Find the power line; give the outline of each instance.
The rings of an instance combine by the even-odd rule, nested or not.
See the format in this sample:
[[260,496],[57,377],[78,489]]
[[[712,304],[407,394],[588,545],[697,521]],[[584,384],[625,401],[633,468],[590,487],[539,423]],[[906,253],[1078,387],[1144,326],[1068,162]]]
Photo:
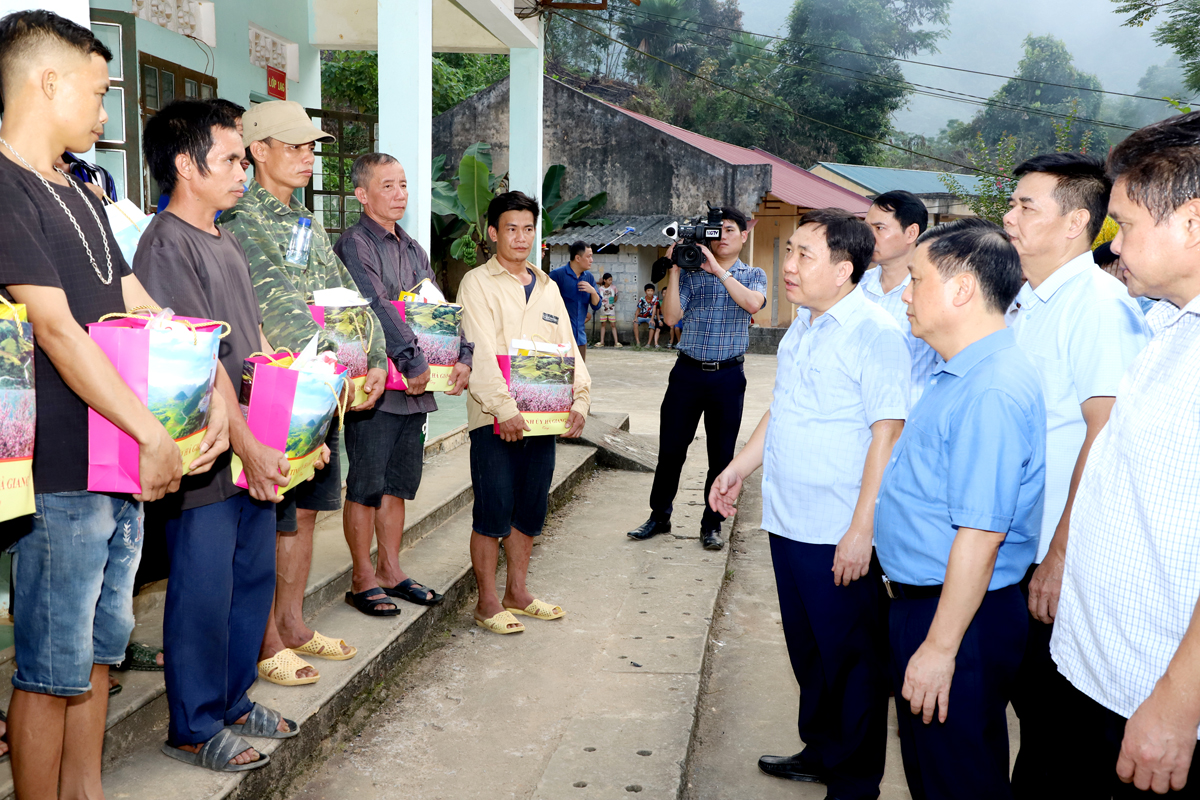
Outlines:
[[762,105],[778,109],[794,116],[855,137],[927,159],[985,176],[1004,179],[1004,176],[974,167],[921,152],[884,140],[841,127],[825,121],[803,114],[788,107],[719,83],[692,71],[652,54],[644,52],[603,32],[597,30],[557,11],[550,11],[571,23],[643,56],[660,62],[671,68],[716,87],[726,90]]
[[[802,45],[875,58],[959,72],[1060,88],[1064,88],[1122,97],[1160,102],[1164,102],[1162,98],[1090,88],[1024,78],[920,61],[850,49],[766,34],[754,33],[735,28],[697,21],[687,23],[733,32],[745,33],[762,38],[789,42],[796,41]],[[627,9],[622,13],[627,13],[665,20],[676,20],[676,18],[639,9]]]
[[[1046,110],[916,83],[904,80],[895,80],[873,73],[802,57],[801,61],[807,61],[836,70],[841,70],[882,79],[858,78],[847,74],[824,71],[803,65],[762,56],[747,55],[747,58],[795,69],[799,69],[874,85],[890,87],[897,85],[908,87],[915,94],[978,106],[999,108],[1028,114],[1092,124],[1117,130],[1134,131],[1136,127],[1085,117]],[[718,40],[767,52],[773,52],[768,48],[702,31],[693,31]],[[630,26],[631,30],[652,33],[652,29]],[[672,24],[670,26],[689,31],[686,25]]]

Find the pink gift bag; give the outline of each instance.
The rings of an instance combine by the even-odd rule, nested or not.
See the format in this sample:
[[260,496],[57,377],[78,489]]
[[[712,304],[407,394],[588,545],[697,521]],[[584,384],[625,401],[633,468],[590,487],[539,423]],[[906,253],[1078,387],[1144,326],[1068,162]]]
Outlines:
[[[407,390],[408,386],[403,376],[397,368],[393,361],[389,357],[388,362],[388,369],[385,389],[392,390]],[[402,321],[406,319],[405,308],[405,303],[402,301],[391,301],[392,305],[396,308]]]
[[[187,324],[185,329],[145,329],[149,317],[126,315],[107,315],[98,322],[88,324],[89,335],[106,355],[138,399],[145,404],[179,445],[185,474],[197,456],[207,429],[211,396],[219,364],[218,351],[223,322],[176,316],[173,320]],[[88,408],[88,438],[89,444],[88,491],[140,494],[139,447],[135,440],[95,410]]]
[[[290,370],[295,354],[282,353],[274,355],[255,355],[245,361],[239,403],[250,430],[261,443],[285,453],[290,465],[288,485],[278,491],[283,494],[311,476],[335,413],[341,413],[338,402],[348,369],[339,363],[336,375]],[[235,484],[243,488],[249,488],[241,463],[235,453],[232,465]]]
[[[574,357],[563,357],[550,354],[541,353],[534,355],[497,355],[497,360],[509,391],[530,430],[525,432],[524,436],[559,435],[567,432],[569,415],[573,399]],[[494,431],[499,433],[499,420],[494,422]]]
[[369,306],[352,306],[346,307],[309,305],[309,309],[314,319],[338,345],[337,362],[346,367],[348,372],[347,377],[353,383],[355,391],[350,406],[356,406],[365,403],[369,396],[364,389],[368,365],[369,352],[375,331],[375,317]]

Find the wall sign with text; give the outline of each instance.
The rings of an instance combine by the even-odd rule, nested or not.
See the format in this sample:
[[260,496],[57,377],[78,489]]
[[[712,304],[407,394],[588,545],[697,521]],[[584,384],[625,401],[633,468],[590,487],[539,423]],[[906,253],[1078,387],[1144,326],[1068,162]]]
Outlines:
[[269,66],[266,68],[267,74],[267,94],[271,97],[282,100],[287,100],[286,73],[282,70]]

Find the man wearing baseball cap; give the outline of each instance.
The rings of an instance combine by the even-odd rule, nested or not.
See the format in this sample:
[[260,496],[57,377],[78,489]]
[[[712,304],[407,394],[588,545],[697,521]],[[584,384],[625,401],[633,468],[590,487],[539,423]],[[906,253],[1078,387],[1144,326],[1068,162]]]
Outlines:
[[[222,214],[219,223],[237,238],[244,249],[261,310],[264,334],[272,347],[298,352],[320,331],[308,308],[314,290],[338,287],[355,288],[355,283],[336,254],[320,221],[293,196],[295,190],[305,187],[311,179],[317,142],[334,142],[334,138],[315,126],[302,106],[293,101],[272,101],[251,107],[242,117],[244,145],[254,164],[254,180],[236,205]],[[313,533],[317,511],[338,510],[341,504],[341,479],[337,426],[332,424],[326,442],[331,452],[327,466],[317,471],[314,479],[293,489],[277,507],[277,567],[275,603],[260,652],[259,675],[282,686],[314,683],[320,675],[297,654],[342,661],[357,652],[339,639],[324,636],[308,628],[303,619],[303,599],[311,562]],[[362,404],[352,410],[372,409],[385,387],[386,355],[382,337],[373,337],[368,349],[368,371],[364,388],[370,397]],[[293,229],[303,217],[311,221],[311,246],[303,264],[285,260]],[[379,590],[386,604],[379,604],[380,610],[399,609]],[[338,346],[321,335],[322,349],[338,350]]]

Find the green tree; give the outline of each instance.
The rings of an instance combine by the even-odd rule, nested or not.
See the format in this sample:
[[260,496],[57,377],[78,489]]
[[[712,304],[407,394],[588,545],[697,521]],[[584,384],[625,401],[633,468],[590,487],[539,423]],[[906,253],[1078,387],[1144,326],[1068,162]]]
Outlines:
[[[1188,89],[1182,67],[1177,57],[1173,55],[1164,65],[1150,65],[1138,83],[1136,93],[1144,97],[1161,98],[1156,101],[1127,97],[1119,98],[1112,102],[1106,101],[1102,109],[1102,119],[1137,128],[1156,122],[1179,113],[1170,101],[1191,99],[1197,94]],[[1116,142],[1115,131],[1110,133],[1110,141]]]
[[881,146],[853,134],[884,138],[893,133],[891,115],[903,107],[910,90],[901,83],[904,75],[896,62],[860,54],[905,57],[932,50],[946,31],[938,26],[945,25],[950,0],[796,0],[787,23],[787,39],[779,48],[780,60],[810,68],[784,68],[779,83],[778,96],[797,112],[854,133],[844,133],[823,125],[796,120],[793,137],[823,159],[875,165],[882,160]]
[[[377,53],[373,51],[322,51],[322,99],[326,108],[376,115],[379,110],[379,86]],[[508,57],[504,55],[470,54],[435,54],[432,63],[433,114],[439,114],[506,76],[508,72]]]
[[1161,12],[1167,17],[1154,32],[1153,37],[1158,44],[1172,48],[1182,65],[1187,89],[1193,92],[1200,92],[1200,0],[1113,0],[1118,6],[1117,13],[1130,15],[1123,24],[1133,27],[1141,27]]
[[[644,0],[637,12],[622,15],[618,20],[619,39],[634,50],[625,59],[625,69],[640,82],[650,82],[658,86],[665,86],[673,80],[674,72],[668,63],[690,69],[696,65],[699,50],[697,28],[694,23],[698,16],[696,10],[684,0]],[[645,58],[642,53],[648,54],[657,58]]]
[[[967,124],[955,130],[950,137],[955,144],[968,144],[980,136],[984,142],[999,142],[1010,136],[1016,139],[1016,158],[1021,159],[1052,149],[1056,140],[1056,124],[1068,116],[1072,117],[1070,149],[1079,149],[1086,134],[1099,146],[1107,146],[1107,129],[1088,123],[1074,123],[1074,117],[1098,119],[1102,100],[1100,81],[1094,75],[1080,71],[1073,65],[1073,58],[1062,41],[1048,35],[1039,37],[1029,36],[1024,41],[1025,52],[1016,74],[991,96],[989,104]],[[1050,114],[1029,113],[1027,109],[1046,112]]]

